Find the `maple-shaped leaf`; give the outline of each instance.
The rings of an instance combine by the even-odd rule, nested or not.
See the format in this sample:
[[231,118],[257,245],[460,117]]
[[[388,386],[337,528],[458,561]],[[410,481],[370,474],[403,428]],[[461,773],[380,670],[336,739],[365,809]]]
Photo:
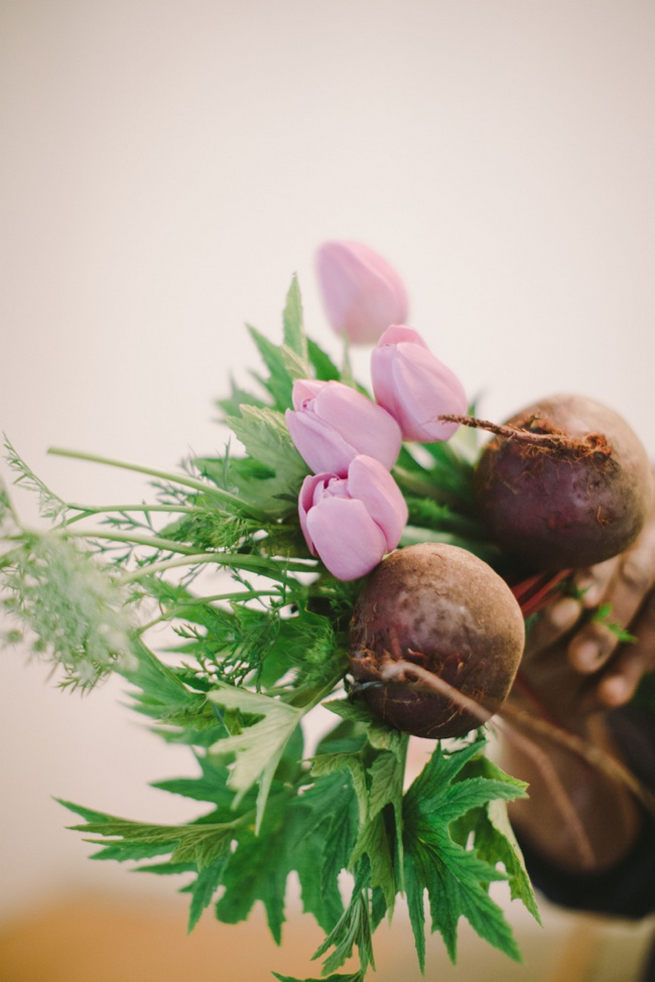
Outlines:
[[476,741],[448,754],[438,745],[431,759],[404,797],[404,814],[405,880],[408,904],[419,962],[423,971],[425,963],[425,921],[424,898],[427,891],[433,931],[441,933],[452,961],[456,961],[457,941],[457,925],[460,917],[464,915],[478,934],[513,958],[521,959],[510,928],[497,904],[490,897],[487,890],[489,882],[506,879],[506,875],[454,838],[450,824],[472,809],[480,807],[496,799],[509,800],[524,793],[515,781],[477,776],[459,779],[465,764],[482,751],[484,740]]
[[275,699],[222,683],[207,696],[212,701],[229,709],[236,709],[261,717],[257,722],[238,733],[220,740],[212,746],[211,752],[217,755],[236,754],[236,760],[228,782],[229,786],[237,792],[237,801],[259,780],[255,831],[259,831],[272,781],[287,744],[291,738],[303,714],[302,708],[293,707],[279,699]]

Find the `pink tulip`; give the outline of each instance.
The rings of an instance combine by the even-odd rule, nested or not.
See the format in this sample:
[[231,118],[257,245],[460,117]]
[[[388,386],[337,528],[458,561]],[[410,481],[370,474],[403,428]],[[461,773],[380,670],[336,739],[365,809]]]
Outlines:
[[425,442],[443,441],[449,439],[457,428],[457,424],[438,422],[439,414],[464,414],[467,408],[467,398],[463,386],[453,372],[432,354],[418,332],[406,326],[392,325],[384,332],[372,354],[371,368],[373,388],[377,400],[399,423],[404,439]]
[[292,439],[300,454],[314,473],[346,474],[351,461],[357,454],[365,454],[379,460],[388,470],[395,464],[402,442],[400,428],[394,419],[381,407],[359,392],[340,382],[334,381],[298,380],[294,383],[292,396],[294,411],[286,410],[286,421]]
[[319,557],[330,572],[340,580],[352,580],[364,575],[374,568],[385,554],[397,546],[408,516],[407,507],[403,496],[391,475],[380,462],[366,455],[358,455],[350,463],[346,478],[326,473],[305,477],[299,496],[299,515],[301,527],[310,551]]
[[328,241],[320,247],[316,256],[316,269],[325,309],[332,328],[338,333],[345,335],[352,344],[375,343],[385,329],[391,324],[403,322],[407,317],[407,294],[403,283],[396,271],[379,255],[363,244],[347,241]]

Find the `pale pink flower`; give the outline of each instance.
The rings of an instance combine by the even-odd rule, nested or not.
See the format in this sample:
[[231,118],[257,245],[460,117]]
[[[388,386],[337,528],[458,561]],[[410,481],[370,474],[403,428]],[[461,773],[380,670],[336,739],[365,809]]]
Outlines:
[[300,524],[308,546],[313,555],[318,556],[333,575],[342,580],[356,579],[371,571],[381,560],[386,553],[393,550],[398,544],[408,516],[407,507],[403,496],[392,476],[379,461],[365,455],[358,455],[350,463],[346,477],[325,473],[306,477],[301,488],[298,505]]
[[371,370],[373,389],[377,400],[398,422],[404,439],[422,442],[435,442],[449,439],[459,424],[439,422],[439,414],[465,414],[468,404],[465,390],[456,375],[431,352],[417,331],[402,325],[392,325],[384,333],[372,353]]
[[318,249],[316,257],[316,271],[324,305],[329,323],[336,332],[345,336],[353,344],[375,343],[385,329],[391,324],[403,322],[407,317],[407,294],[401,278],[385,259],[363,244],[350,241],[328,241]]
[[402,442],[400,429],[394,418],[381,407],[358,391],[338,381],[298,380],[294,383],[292,395],[294,410],[286,410],[286,421],[291,437],[298,451],[313,472],[343,475],[347,472],[350,461],[358,454],[366,454],[380,461],[389,470],[396,461]]

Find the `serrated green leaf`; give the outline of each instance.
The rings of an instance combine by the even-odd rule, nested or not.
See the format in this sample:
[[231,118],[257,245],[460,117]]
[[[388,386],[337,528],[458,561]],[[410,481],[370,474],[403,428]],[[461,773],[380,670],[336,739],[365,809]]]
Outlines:
[[[242,406],[241,415],[227,417],[226,422],[247,450],[249,457],[244,460],[234,459],[231,464],[230,477],[237,483],[239,493],[247,506],[257,511],[268,525],[274,519],[296,511],[298,490],[307,472],[307,467],[295,448],[289,434],[283,414],[273,409],[250,406]],[[257,462],[253,469],[253,459]]]
[[526,784],[505,772],[486,756],[479,756],[472,759],[459,774],[464,777],[485,777],[505,784],[512,793],[500,795],[481,807],[475,807],[451,826],[458,841],[463,844],[473,834],[476,853],[491,865],[503,863],[509,884],[511,898],[521,900],[531,914],[541,923],[534,893],[522,856],[507,814],[507,800],[526,796]]
[[368,819],[362,827],[352,854],[349,861],[349,869],[355,869],[363,856],[367,856],[370,867],[370,886],[379,888],[385,900],[385,909],[393,910],[396,895],[398,888],[393,854],[384,820],[382,814],[378,814]]
[[343,753],[336,753],[313,758],[312,765],[312,776],[319,777],[332,774],[336,771],[345,768],[349,771],[357,799],[360,823],[365,822],[368,812],[368,791],[364,764],[359,754]]
[[323,973],[329,973],[337,969],[352,956],[354,947],[358,949],[361,971],[365,973],[369,965],[375,968],[372,944],[372,928],[368,892],[361,884],[365,878],[360,871],[356,878],[349,904],[338,922],[315,952],[312,958],[317,959],[323,956],[330,948],[334,949],[324,962]]
[[541,920],[533,887],[526,869],[522,853],[508,818],[506,804],[499,800],[488,803],[487,818],[490,827],[482,842],[476,834],[476,848],[481,856],[491,864],[502,862],[506,871],[512,900],[519,899],[540,925]]
[[203,912],[210,904],[221,882],[225,869],[230,857],[229,852],[225,852],[199,872],[194,881],[186,890],[192,893],[187,930],[190,933],[198,922]]
[[364,982],[364,974],[360,972],[344,974],[333,974],[328,977],[322,974],[320,978],[315,977],[302,979],[285,975],[282,975],[276,972],[272,972],[273,976],[280,982]]
[[[269,377],[260,379],[261,383],[272,396],[275,409],[281,412],[292,406],[292,391],[293,383],[296,379],[306,377],[310,374],[310,367],[306,355],[285,343],[279,346],[274,344],[253,327],[249,326],[248,329],[269,372]],[[294,345],[298,343],[297,332],[291,328],[290,335]]]
[[223,884],[225,891],[215,906],[216,917],[222,922],[233,924],[246,920],[255,902],[261,900],[265,908],[269,929],[276,943],[280,945],[282,928],[285,918],[284,905],[288,868],[283,817],[282,812],[272,818],[267,813],[267,828],[259,835],[248,829],[244,829],[230,858],[223,876]]
[[630,632],[618,622],[611,620],[612,612],[612,606],[609,602],[601,605],[593,614],[591,619],[595,622],[601,623],[616,637],[619,642],[624,643],[632,644],[637,641],[637,637]]
[[382,722],[374,716],[368,707],[363,702],[354,702],[347,699],[332,699],[323,703],[323,706],[343,719],[355,723],[360,723],[364,727],[368,741],[375,748],[381,750],[388,750],[394,754],[400,759],[404,756],[407,739],[406,735]]
[[273,972],[274,977],[280,982],[364,982],[364,974],[360,972],[344,974],[333,974],[328,977],[323,975],[319,978],[314,977],[310,978],[301,979]]
[[111,858],[121,861],[134,860],[165,853],[171,853],[171,863],[192,863],[200,870],[209,865],[219,856],[227,851],[234,836],[238,822],[216,823],[195,823],[184,825],[159,825],[134,821],[85,809],[66,801],[58,799],[64,806],[85,818],[85,824],[72,826],[72,830],[84,832],[92,837],[86,840],[103,848],[97,858],[107,858],[106,851],[111,848]]
[[303,361],[307,361],[307,342],[305,336],[303,324],[303,314],[302,301],[297,276],[294,275],[287,293],[283,317],[283,335],[284,345],[293,352]]
[[328,355],[311,339],[307,339],[308,349],[308,356],[314,371],[315,377],[320,381],[341,380],[341,373],[339,369]]
[[457,921],[464,915],[478,934],[513,958],[520,958],[514,938],[501,910],[489,897],[487,884],[507,877],[495,869],[495,865],[480,858],[476,852],[455,840],[450,828],[456,818],[501,796],[509,799],[523,792],[511,782],[477,776],[465,777],[462,771],[480,753],[485,741],[477,740],[447,755],[439,746],[404,798],[405,878],[410,914],[419,962],[423,968],[425,955],[423,897],[427,891],[430,905],[432,929],[440,931],[451,959],[456,961],[457,945]]
[[207,696],[210,700],[223,706],[262,717],[257,723],[244,728],[242,732],[218,741],[210,750],[216,755],[235,754],[235,761],[228,784],[237,793],[237,801],[259,780],[257,804],[256,831],[260,829],[271,784],[284,750],[303,714],[303,709],[260,694],[222,684]]

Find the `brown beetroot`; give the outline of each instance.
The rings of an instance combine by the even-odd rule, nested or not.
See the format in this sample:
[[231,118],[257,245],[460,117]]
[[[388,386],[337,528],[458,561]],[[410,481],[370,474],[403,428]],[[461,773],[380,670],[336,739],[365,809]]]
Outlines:
[[480,516],[501,549],[532,569],[561,569],[591,565],[624,551],[634,540],[643,526],[652,499],[651,467],[645,449],[629,425],[616,412],[591,399],[574,395],[557,395],[527,407],[508,421],[508,425],[531,434],[552,435],[552,441],[539,444],[520,437],[495,436],[483,451],[475,473],[475,492]]
[[350,663],[353,676],[362,685],[360,691],[376,715],[401,730],[422,737],[437,738],[459,736],[480,725],[480,717],[444,695],[435,694],[408,672],[396,681],[384,681],[385,670],[392,662],[408,661],[432,673],[481,706],[484,718],[494,712],[506,697],[514,679],[524,646],[524,623],[519,606],[507,585],[488,565],[466,550],[445,544],[427,543],[400,549],[389,556],[372,572],[352,614],[350,638]]

